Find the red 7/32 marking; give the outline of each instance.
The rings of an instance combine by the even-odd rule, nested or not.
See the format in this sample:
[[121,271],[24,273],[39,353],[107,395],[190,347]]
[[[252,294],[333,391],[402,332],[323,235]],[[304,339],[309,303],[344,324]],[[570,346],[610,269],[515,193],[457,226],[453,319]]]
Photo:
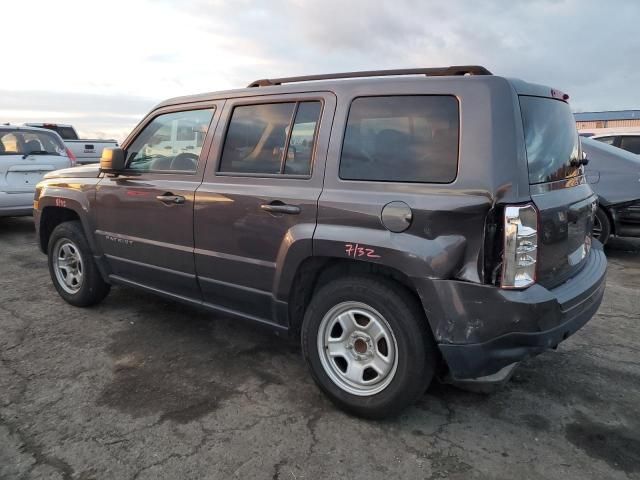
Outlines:
[[349,257],[356,258],[362,257],[373,258],[380,258],[380,255],[376,255],[375,249],[368,247],[364,247],[359,244],[355,244],[347,243],[345,246],[345,252]]

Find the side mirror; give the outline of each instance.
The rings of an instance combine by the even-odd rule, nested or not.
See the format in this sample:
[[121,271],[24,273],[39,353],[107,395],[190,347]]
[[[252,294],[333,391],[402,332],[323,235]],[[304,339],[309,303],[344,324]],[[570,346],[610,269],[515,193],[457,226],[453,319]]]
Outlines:
[[100,171],[107,173],[115,173],[124,170],[125,166],[125,156],[124,151],[120,148],[104,148],[101,156],[100,163]]

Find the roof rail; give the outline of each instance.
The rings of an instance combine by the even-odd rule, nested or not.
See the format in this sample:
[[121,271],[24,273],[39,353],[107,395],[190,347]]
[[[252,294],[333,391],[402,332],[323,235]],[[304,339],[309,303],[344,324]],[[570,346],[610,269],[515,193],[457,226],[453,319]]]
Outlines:
[[435,68],[423,68],[382,70],[362,71],[313,75],[293,77],[287,77],[272,79],[263,79],[257,80],[248,85],[249,88],[254,87],[258,87],[280,85],[284,83],[289,83],[319,80],[339,79],[369,77],[391,76],[412,75],[439,76],[487,75],[492,75],[492,73],[484,67],[480,66],[471,65],[469,66],[454,66]]

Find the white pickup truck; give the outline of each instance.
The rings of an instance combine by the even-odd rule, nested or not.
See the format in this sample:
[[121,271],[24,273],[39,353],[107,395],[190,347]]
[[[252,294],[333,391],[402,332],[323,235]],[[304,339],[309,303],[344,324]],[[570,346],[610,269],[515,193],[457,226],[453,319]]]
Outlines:
[[26,126],[42,128],[57,132],[62,138],[66,146],[71,152],[76,160],[77,164],[97,163],[100,159],[103,149],[108,148],[118,147],[117,141],[112,139],[79,139],[78,135],[75,129],[72,125],[65,124],[45,123],[25,123]]

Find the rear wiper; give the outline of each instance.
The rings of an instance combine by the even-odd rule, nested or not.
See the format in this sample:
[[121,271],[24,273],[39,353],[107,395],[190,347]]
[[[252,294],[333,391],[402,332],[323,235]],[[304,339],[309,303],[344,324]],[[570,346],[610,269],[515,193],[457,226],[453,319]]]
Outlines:
[[46,150],[35,150],[24,154],[22,158],[25,159],[30,155],[36,155],[53,154],[53,153],[45,151]]

